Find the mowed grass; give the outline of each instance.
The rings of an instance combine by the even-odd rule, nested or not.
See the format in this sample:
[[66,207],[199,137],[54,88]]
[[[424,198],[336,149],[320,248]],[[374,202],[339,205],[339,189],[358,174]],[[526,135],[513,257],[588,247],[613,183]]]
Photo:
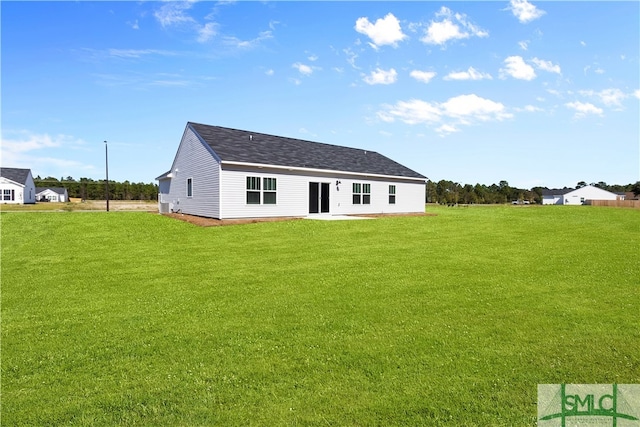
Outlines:
[[640,210],[587,207],[504,207],[428,208],[438,216],[385,218],[362,221],[296,221],[203,228],[149,213],[1,213],[2,261],[2,425],[243,425],[380,425],[535,426],[538,383],[640,383]]

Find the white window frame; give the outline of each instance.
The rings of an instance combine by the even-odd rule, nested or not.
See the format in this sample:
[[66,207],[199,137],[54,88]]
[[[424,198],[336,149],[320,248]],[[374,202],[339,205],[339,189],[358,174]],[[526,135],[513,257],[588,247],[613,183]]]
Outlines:
[[186,189],[186,195],[188,198],[192,198],[193,196],[193,179],[192,177],[188,177],[186,181],[187,188]]
[[[263,177],[262,194],[262,200],[263,204],[268,205],[277,205],[277,178],[269,177]],[[267,202],[267,197],[266,199],[267,194],[273,194],[273,202]]]
[[371,205],[371,183],[364,183],[354,182],[352,185],[352,204],[357,205]]
[[[245,198],[245,205],[276,205],[278,200],[277,179],[276,177],[269,177],[250,175],[246,175]],[[251,192],[253,198],[255,198],[257,193],[257,199],[252,202],[249,201],[250,197],[249,196]],[[273,201],[269,200],[265,200],[273,198]]]

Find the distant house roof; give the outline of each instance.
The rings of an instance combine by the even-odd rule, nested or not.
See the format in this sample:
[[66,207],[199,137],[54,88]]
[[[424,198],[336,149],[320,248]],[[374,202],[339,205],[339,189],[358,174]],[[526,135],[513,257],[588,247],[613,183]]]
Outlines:
[[543,189],[542,191],[542,195],[545,196],[558,196],[563,195],[575,190],[576,189],[570,188],[566,188],[562,189]]
[[49,190],[61,195],[65,195],[66,189],[62,187],[36,187],[36,194]]
[[[376,152],[372,151],[265,134],[254,132],[200,124],[189,122],[187,126],[191,128],[219,157],[224,162],[232,162],[327,170],[426,179],[426,177]],[[159,179],[167,178],[168,172],[157,178]]]
[[4,168],[0,168],[0,176],[15,182],[26,185],[26,182],[30,172],[30,169],[11,168],[7,168],[3,167]]

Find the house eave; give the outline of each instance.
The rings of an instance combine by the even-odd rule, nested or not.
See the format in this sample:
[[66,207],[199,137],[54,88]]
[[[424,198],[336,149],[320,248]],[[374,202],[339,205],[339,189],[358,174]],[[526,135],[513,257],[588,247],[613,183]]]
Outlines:
[[11,184],[24,188],[26,187],[26,184],[18,182],[15,181],[5,177],[0,177],[3,180],[7,183]]
[[394,175],[388,175],[360,172],[351,172],[339,170],[308,168],[289,166],[284,166],[269,164],[265,164],[231,161],[223,161],[221,163],[224,168],[224,165],[258,168],[262,168],[277,169],[287,171],[294,171],[312,173],[336,174],[353,176],[400,180],[408,180],[425,183],[426,179],[424,178],[411,177]]
[[173,173],[169,172],[167,172],[155,178],[155,180],[159,181],[162,180],[169,179],[173,178]]

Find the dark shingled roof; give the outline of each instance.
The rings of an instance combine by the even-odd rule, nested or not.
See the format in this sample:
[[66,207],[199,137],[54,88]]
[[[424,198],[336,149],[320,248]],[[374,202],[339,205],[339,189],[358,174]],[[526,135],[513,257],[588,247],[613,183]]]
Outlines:
[[30,169],[11,168],[7,168],[3,167],[4,168],[0,168],[0,176],[8,179],[15,182],[26,185],[26,182],[30,172]]
[[58,194],[63,195],[65,194],[65,188],[61,187],[36,187],[36,194],[48,190],[50,190]]
[[187,123],[223,161],[228,161],[292,167],[330,170],[414,178],[427,179],[424,176],[376,152],[365,150],[271,135],[254,132],[193,123]]
[[546,189],[542,189],[542,195],[545,196],[550,196],[563,195],[570,192],[575,190],[572,188],[554,189],[550,189],[544,188]]

